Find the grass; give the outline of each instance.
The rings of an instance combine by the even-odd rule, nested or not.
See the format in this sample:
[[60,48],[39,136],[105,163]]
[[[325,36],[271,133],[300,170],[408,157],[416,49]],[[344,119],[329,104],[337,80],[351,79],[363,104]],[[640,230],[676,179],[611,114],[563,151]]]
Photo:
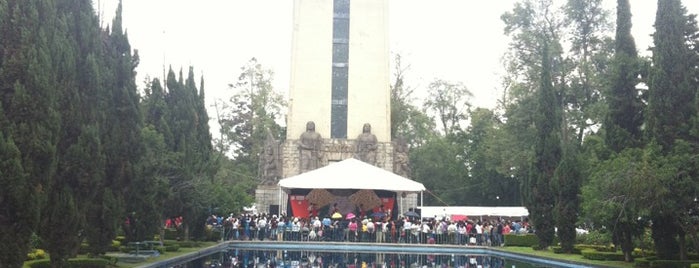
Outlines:
[[199,247],[184,248],[180,247],[178,251],[174,252],[165,252],[157,257],[152,257],[147,259],[143,262],[133,263],[125,263],[119,262],[117,263],[118,267],[130,268],[142,266],[142,265],[159,261],[168,259],[182,255],[200,250],[208,247],[213,246],[218,244],[218,242],[199,242]]
[[580,263],[587,264],[594,266],[603,267],[628,268],[632,268],[635,264],[626,262],[616,261],[607,261],[591,260],[583,258],[583,256],[579,254],[559,254],[555,253],[551,250],[535,250],[530,247],[502,247],[501,250],[513,253],[539,257]]

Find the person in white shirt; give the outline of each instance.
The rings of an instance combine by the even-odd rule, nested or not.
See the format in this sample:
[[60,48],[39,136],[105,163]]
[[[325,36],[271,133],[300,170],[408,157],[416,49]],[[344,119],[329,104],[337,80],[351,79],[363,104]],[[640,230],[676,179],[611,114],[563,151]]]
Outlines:
[[402,231],[404,234],[406,244],[407,243],[411,243],[412,239],[411,240],[412,235],[411,232],[412,228],[412,224],[409,220],[405,220],[403,225],[403,229]]
[[260,240],[264,240],[264,239],[267,235],[267,220],[265,216],[261,216],[258,221],[257,223],[259,238]]
[[481,222],[479,221],[478,221],[475,227],[476,229],[476,240],[477,245],[481,245],[483,241],[483,227]]

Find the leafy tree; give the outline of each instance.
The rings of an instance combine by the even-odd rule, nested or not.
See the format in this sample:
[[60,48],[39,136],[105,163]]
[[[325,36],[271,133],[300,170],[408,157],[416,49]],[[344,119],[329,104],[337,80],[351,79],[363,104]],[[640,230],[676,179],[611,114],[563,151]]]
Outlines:
[[571,29],[568,39],[572,45],[562,65],[563,71],[562,81],[556,82],[566,86],[561,86],[562,103],[564,111],[564,121],[566,128],[570,128],[570,135],[578,145],[582,144],[584,136],[594,131],[600,124],[606,111],[602,98],[602,94],[605,84],[605,76],[608,71],[610,54],[612,50],[611,41],[608,36],[610,23],[608,19],[608,11],[603,8],[602,0],[569,0],[563,9],[566,16],[564,20]]
[[437,136],[432,138],[422,145],[413,149],[410,154],[410,162],[412,166],[412,174],[416,181],[422,182],[428,190],[430,188],[430,195],[426,195],[423,201],[428,205],[449,205],[464,204],[465,193],[466,189],[465,185],[464,174],[467,174],[464,162],[463,151],[458,144],[447,138],[441,136]]
[[647,155],[642,148],[629,148],[620,152],[617,156],[599,163],[591,174],[589,182],[583,188],[583,212],[593,220],[595,225],[604,226],[611,229],[614,239],[624,254],[626,262],[632,260],[631,252],[633,251],[633,238],[643,233],[644,223],[638,220],[649,213],[642,206],[640,195],[643,191],[647,171]]
[[428,90],[428,96],[424,104],[425,110],[429,113],[434,114],[434,121],[436,121],[446,136],[451,135],[454,131],[464,130],[462,125],[466,119],[471,105],[468,99],[474,95],[461,83],[453,83],[439,79],[429,83]]
[[229,102],[223,107],[219,120],[223,142],[230,151],[225,153],[232,156],[237,168],[237,173],[241,176],[249,178],[257,178],[259,157],[268,132],[278,140],[284,137],[284,129],[276,122],[282,118],[282,111],[286,105],[281,95],[272,88],[272,71],[263,67],[253,57],[246,65],[241,68],[241,72],[236,83],[228,85],[234,92]]
[[466,184],[467,189],[465,193],[467,197],[466,202],[471,204],[499,206],[508,205],[516,206],[521,204],[521,200],[519,182],[515,177],[508,173],[499,171],[499,162],[497,149],[503,125],[498,119],[493,111],[483,108],[477,108],[472,111],[470,116],[471,120],[470,126],[464,134],[466,147],[466,165],[468,169],[468,179]]
[[391,135],[393,138],[402,137],[406,140],[411,148],[420,146],[436,134],[434,122],[428,117],[426,113],[413,104],[414,100],[412,97],[413,89],[405,83],[406,74],[410,66],[403,67],[401,55],[395,55],[395,78],[394,82],[391,86]]

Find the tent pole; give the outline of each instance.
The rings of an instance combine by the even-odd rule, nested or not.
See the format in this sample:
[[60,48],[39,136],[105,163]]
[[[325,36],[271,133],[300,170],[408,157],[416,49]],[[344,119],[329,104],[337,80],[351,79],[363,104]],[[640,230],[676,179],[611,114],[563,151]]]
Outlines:
[[423,199],[424,195],[424,191],[421,191],[420,194],[420,205],[421,207],[424,206]]

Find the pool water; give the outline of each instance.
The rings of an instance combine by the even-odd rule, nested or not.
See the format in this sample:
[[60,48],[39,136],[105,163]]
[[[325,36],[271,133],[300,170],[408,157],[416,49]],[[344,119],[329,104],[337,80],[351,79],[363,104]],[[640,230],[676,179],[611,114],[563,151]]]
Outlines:
[[268,250],[250,249],[234,249],[220,254],[216,254],[187,267],[232,267],[265,268],[277,267],[290,268],[356,268],[421,267],[456,267],[499,268],[555,267],[557,266],[539,266],[532,264],[503,258],[483,255],[445,254],[390,253],[377,252],[321,251]]

